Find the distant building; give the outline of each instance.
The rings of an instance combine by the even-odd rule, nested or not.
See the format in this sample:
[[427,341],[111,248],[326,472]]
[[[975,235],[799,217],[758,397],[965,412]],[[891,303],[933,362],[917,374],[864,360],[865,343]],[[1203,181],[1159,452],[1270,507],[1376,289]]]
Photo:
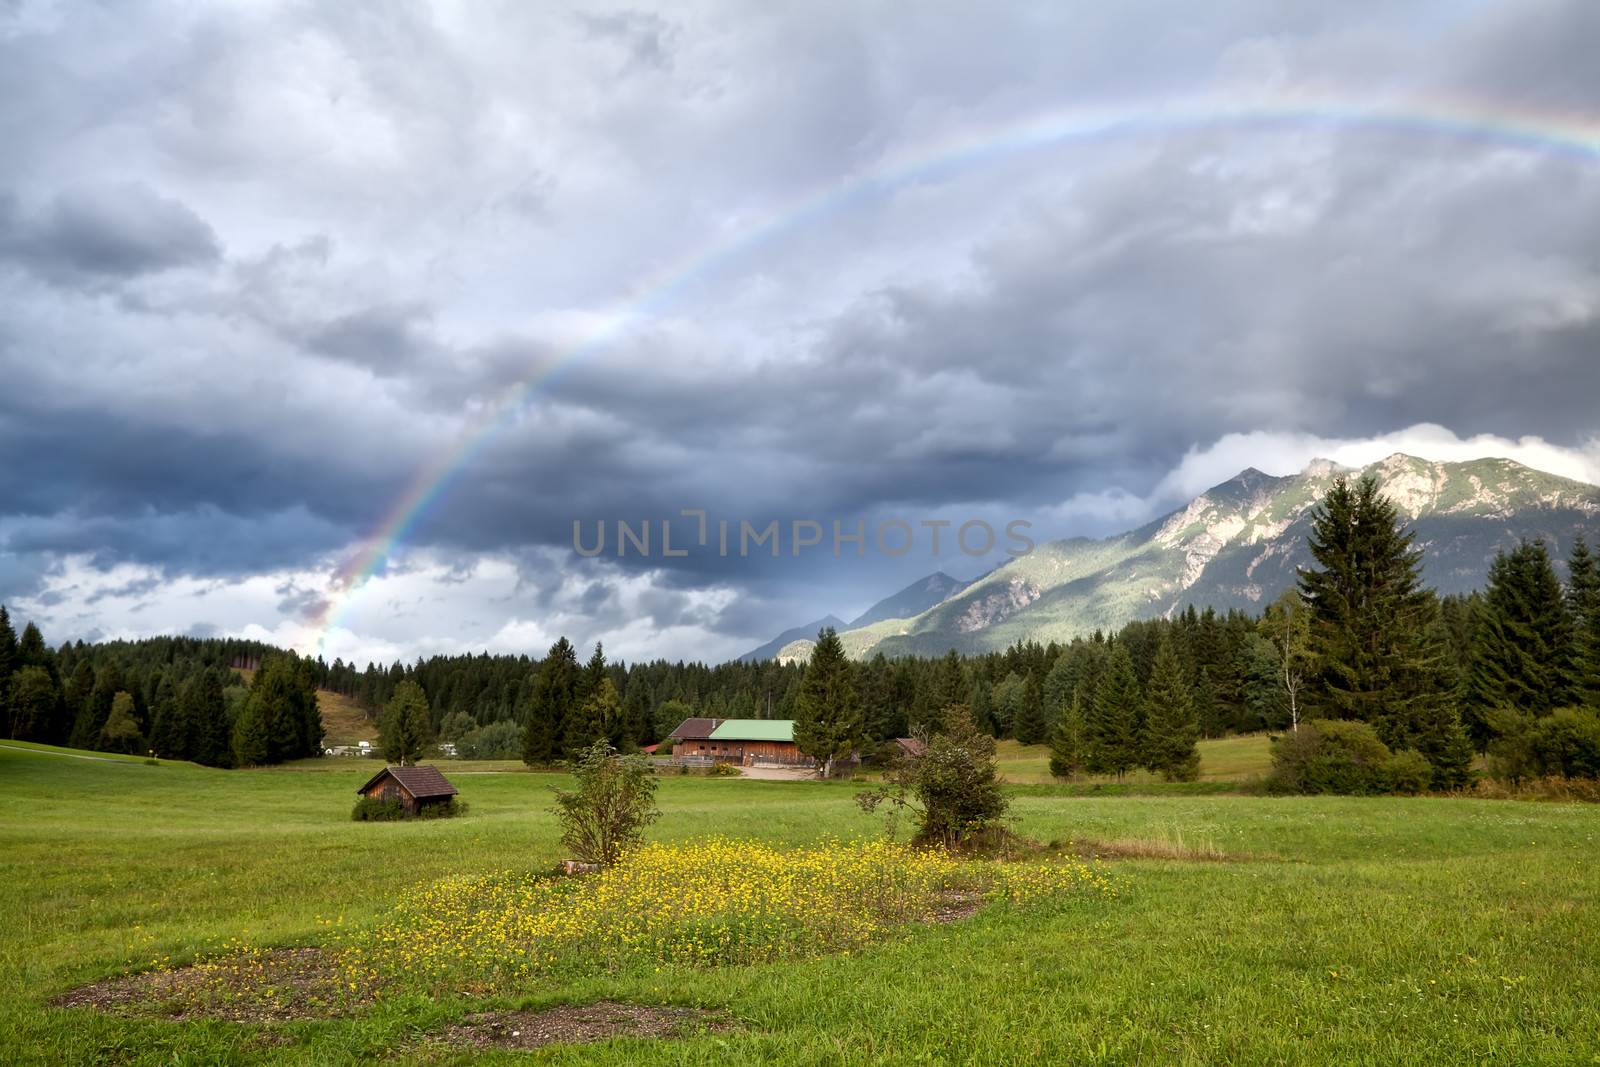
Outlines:
[[386,766],[356,792],[362,796],[373,799],[391,799],[399,801],[410,815],[418,814],[423,808],[449,801],[459,793],[436,767],[429,766]]
[[783,720],[688,718],[669,735],[674,759],[702,759],[748,766],[759,763],[811,766],[814,760],[800,752],[794,741],[794,720]]

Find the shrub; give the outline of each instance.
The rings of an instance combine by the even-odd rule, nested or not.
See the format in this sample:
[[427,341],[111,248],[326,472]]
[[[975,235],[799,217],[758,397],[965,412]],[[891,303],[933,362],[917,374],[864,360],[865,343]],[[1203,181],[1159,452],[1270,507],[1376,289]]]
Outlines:
[[1428,790],[1433,778],[1433,768],[1422,754],[1412,749],[1404,749],[1392,754],[1387,769],[1390,792],[1406,795],[1418,795]]
[[733,777],[740,776],[741,772],[739,768],[733,764],[719,761],[713,764],[709,771],[709,775],[715,777]]
[[1487,747],[1488,763],[1492,777],[1514,785],[1537,775],[1533,765],[1531,748],[1528,737],[1530,718],[1512,708],[1497,708],[1482,713],[1485,724],[1492,737]]
[[396,821],[406,818],[407,814],[403,805],[399,800],[387,798],[361,797],[356,803],[352,812],[352,819],[356,821]]
[[1495,778],[1515,786],[1524,781],[1541,778],[1600,779],[1600,713],[1587,708],[1563,708],[1543,717],[1533,718],[1511,710],[1493,710],[1484,717],[1496,735],[1488,747],[1491,771]]
[[628,847],[638,843],[646,826],[660,815],[653,802],[656,785],[649,760],[638,754],[619,756],[607,740],[598,741],[586,748],[569,764],[576,788],[557,791],[554,811],[563,829],[562,840],[578,859],[610,867]]
[[505,759],[521,759],[523,738],[522,731],[512,720],[503,720],[484,726],[469,730],[457,740],[457,753],[460,758],[478,760]]
[[1394,757],[1368,724],[1356,721],[1314,720],[1302,723],[1300,729],[1274,740],[1272,752],[1273,766],[1266,783],[1267,791],[1277,793],[1370,795],[1388,792],[1393,784],[1391,769]]
[[1009,805],[999,785],[993,738],[978,730],[965,706],[954,705],[944,710],[949,732],[932,736],[923,755],[905,760],[887,776],[885,787],[856,796],[862,808],[872,813],[882,804],[889,803],[889,833],[893,835],[899,811],[909,808],[919,816],[919,826],[913,842],[917,844],[990,851],[1002,849],[1009,843],[1008,833],[1002,822]]
[[429,819],[446,818],[466,814],[467,804],[454,797],[445,802],[423,806],[414,816],[398,799],[362,797],[356,803],[352,813],[353,821],[398,821],[413,818]]
[[466,814],[468,805],[457,797],[452,797],[448,801],[423,806],[416,817],[426,819],[450,818]]
[[1527,734],[1530,761],[1534,769],[1542,775],[1589,779],[1600,778],[1600,714],[1589,708],[1564,708],[1534,721]]

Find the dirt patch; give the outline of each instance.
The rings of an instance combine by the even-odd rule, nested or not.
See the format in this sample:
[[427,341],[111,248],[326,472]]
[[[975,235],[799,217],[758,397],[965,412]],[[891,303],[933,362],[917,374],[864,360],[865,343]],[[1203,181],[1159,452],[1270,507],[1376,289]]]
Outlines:
[[718,1032],[732,1028],[727,1017],[691,1008],[662,1007],[611,1001],[602,1001],[580,1006],[567,1005],[540,1011],[496,1011],[471,1015],[442,1033],[439,1039],[451,1045],[484,1049],[534,1049],[553,1044],[573,1044],[598,1041],[614,1037],[666,1038],[707,1031]]
[[171,970],[147,972],[103,980],[64,993],[50,1000],[52,1007],[91,1008],[117,1015],[157,1015],[178,1020],[209,1018],[254,1023],[326,1018],[346,1013],[353,1004],[337,995],[338,979],[332,960],[318,947],[261,950]]
[[940,924],[956,922],[972,917],[987,902],[983,893],[961,890],[945,890],[939,894],[936,908],[929,921]]

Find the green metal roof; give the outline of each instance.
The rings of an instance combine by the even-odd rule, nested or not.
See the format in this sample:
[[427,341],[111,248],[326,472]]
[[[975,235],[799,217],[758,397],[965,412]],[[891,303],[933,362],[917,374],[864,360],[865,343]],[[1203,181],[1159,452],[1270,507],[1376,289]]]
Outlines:
[[789,720],[728,719],[721,723],[710,735],[710,741],[751,741],[792,742],[794,738],[794,721]]

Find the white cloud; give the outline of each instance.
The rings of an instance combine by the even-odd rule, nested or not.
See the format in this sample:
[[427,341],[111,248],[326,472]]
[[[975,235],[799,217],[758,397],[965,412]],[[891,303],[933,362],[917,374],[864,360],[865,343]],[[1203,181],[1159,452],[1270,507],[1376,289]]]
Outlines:
[[1313,434],[1260,431],[1228,434],[1207,446],[1192,446],[1175,469],[1163,478],[1150,498],[1153,503],[1188,499],[1252,466],[1270,475],[1289,475],[1303,470],[1313,459],[1325,458],[1347,467],[1365,466],[1399,452],[1438,462],[1458,462],[1487,457],[1507,458],[1535,469],[1592,484],[1600,484],[1600,437],[1581,448],[1561,447],[1532,434],[1514,439],[1486,434],[1463,438],[1439,424],[1423,423],[1382,435],[1362,438],[1325,437]]
[[528,559],[489,554],[464,564],[429,552],[413,552],[352,590],[338,593],[327,570],[280,570],[234,579],[200,578],[167,573],[153,566],[126,563],[100,569],[85,555],[64,556],[44,579],[38,591],[11,604],[17,619],[37,621],[49,641],[136,639],[164,632],[258,640],[331,660],[384,663],[437,654],[501,653],[540,656],[563,633],[582,648],[603,640],[611,659],[681,658],[717,662],[736,656],[760,637],[723,633],[716,624],[739,597],[731,587],[719,584],[695,589],[672,588],[659,571],[628,573],[601,559],[572,564],[563,552],[541,551]]

